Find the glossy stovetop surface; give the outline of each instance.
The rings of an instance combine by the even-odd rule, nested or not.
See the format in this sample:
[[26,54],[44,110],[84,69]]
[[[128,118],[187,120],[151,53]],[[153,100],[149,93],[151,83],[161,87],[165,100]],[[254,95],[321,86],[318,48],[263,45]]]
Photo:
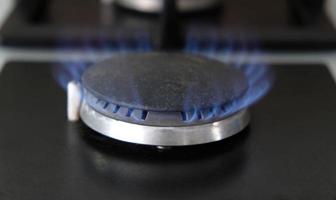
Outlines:
[[326,68],[321,65],[301,65],[275,66],[276,82],[269,95],[251,109],[252,120],[248,129],[236,136],[218,143],[194,147],[173,149],[162,151],[153,148],[123,143],[108,139],[95,133],[80,123],[69,123],[66,119],[66,101],[65,92],[57,86],[51,74],[52,63],[21,63],[15,62],[7,64],[0,76],[0,129],[0,198],[5,200],[10,199],[157,199],[261,199],[333,199],[336,195],[336,144],[336,127],[335,123],[336,103],[335,84]]

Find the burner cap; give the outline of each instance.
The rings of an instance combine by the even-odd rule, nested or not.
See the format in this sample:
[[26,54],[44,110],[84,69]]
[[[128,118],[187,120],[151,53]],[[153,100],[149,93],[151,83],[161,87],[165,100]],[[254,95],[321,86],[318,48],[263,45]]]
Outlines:
[[217,141],[231,136],[238,133],[246,127],[249,121],[249,116],[247,110],[238,110],[228,116],[225,105],[234,103],[246,94],[248,86],[246,78],[243,72],[229,65],[200,56],[172,53],[137,53],[117,56],[88,68],[82,76],[82,83],[84,94],[80,112],[81,119],[94,130],[108,137],[124,141],[141,144],[161,146],[177,146],[201,144]]
[[[187,124],[213,121],[224,116],[210,117],[206,117],[206,113],[211,113],[214,107],[219,107],[232,102],[240,97],[246,92],[248,85],[244,74],[240,71],[226,64],[200,56],[172,53],[140,53],[136,54],[119,55],[98,64],[87,69],[82,76],[82,82],[85,92],[85,97],[88,104],[96,110],[110,117],[120,119],[124,121],[149,125],[162,125],[166,126]],[[188,112],[196,112],[198,121],[191,121],[191,116],[188,120]]]

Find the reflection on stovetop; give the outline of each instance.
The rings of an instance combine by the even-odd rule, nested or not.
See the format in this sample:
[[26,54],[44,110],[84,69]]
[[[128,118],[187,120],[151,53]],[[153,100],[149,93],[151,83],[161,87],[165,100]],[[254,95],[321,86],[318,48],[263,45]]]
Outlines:
[[246,139],[248,139],[248,130],[227,140],[206,145],[200,145],[189,147],[174,148],[161,150],[154,147],[124,143],[109,139],[94,132],[85,125],[81,123],[79,124],[69,124],[68,129],[67,138],[71,156],[80,160],[79,166],[80,174],[87,174],[88,177],[92,176],[100,178],[95,179],[97,185],[103,184],[119,192],[120,197],[137,198],[146,197],[146,193],[158,197],[163,196],[166,198],[189,198],[195,196],[202,198],[210,197],[213,191],[224,187],[235,180],[247,159],[243,146]]

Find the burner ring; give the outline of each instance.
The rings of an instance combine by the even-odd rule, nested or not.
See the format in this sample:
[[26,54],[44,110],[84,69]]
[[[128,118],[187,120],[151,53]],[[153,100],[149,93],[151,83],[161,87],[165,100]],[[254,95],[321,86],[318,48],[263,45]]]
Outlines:
[[227,138],[240,132],[248,125],[250,118],[247,110],[240,111],[222,120],[206,124],[178,127],[171,127],[149,126],[130,123],[117,120],[106,116],[96,111],[92,108],[83,100],[80,112],[81,119],[92,129],[108,137],[127,142],[147,145],[164,146],[179,146],[203,144],[218,141]]

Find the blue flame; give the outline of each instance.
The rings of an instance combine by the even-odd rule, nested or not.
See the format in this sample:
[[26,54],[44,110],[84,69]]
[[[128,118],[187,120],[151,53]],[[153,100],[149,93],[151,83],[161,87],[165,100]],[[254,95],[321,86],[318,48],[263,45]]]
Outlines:
[[73,80],[78,81],[80,81],[81,77],[81,75],[84,71],[87,68],[88,64],[79,62],[71,61],[67,62],[65,62],[62,64],[55,67],[53,71],[54,76],[59,84],[63,89],[66,89],[68,83]]
[[106,42],[108,41],[105,35],[101,34],[98,40],[93,41],[88,38],[84,38],[80,44],[74,44],[70,41],[66,39],[63,39],[59,46],[59,52],[64,54],[71,53],[78,51],[85,54],[85,58],[79,57],[75,54],[64,61],[62,61],[54,68],[53,73],[54,77],[62,88],[66,89],[68,82],[73,81],[80,81],[82,73],[84,72],[86,68],[94,63],[96,63],[100,60],[115,54],[122,54],[132,52],[147,52],[152,51],[152,45],[148,35],[143,33],[138,33],[132,38],[124,38],[121,34],[116,41],[112,42]]
[[[273,76],[271,70],[266,64],[259,61],[258,56],[263,52],[261,52],[257,41],[247,42],[242,35],[240,36],[226,35],[225,40],[222,40],[218,32],[211,32],[205,37],[201,37],[194,32],[190,32],[187,37],[185,46],[183,52],[191,54],[200,54],[213,59],[217,59],[223,62],[231,63],[233,67],[243,71],[248,81],[248,88],[245,94],[241,97],[224,105],[213,105],[212,108],[200,109],[196,108],[182,112],[182,120],[188,122],[193,122],[199,120],[210,120],[218,117],[223,118],[231,115],[258,102],[270,89],[273,83]],[[83,39],[81,51],[86,53],[86,62],[81,58],[74,57],[66,61],[59,64],[55,69],[54,74],[59,84],[65,89],[68,82],[73,80],[80,81],[82,74],[88,66],[99,61],[102,53],[108,57],[115,54],[134,52],[151,52],[153,48],[148,35],[144,34],[138,34],[131,40],[124,38],[121,34],[116,42],[107,42],[106,36],[101,34],[100,39],[93,41],[89,39]],[[61,53],[73,51],[73,45],[68,40],[64,40],[60,47]],[[141,104],[141,98],[135,87],[133,93],[136,100]],[[185,95],[185,103],[188,104],[188,90]],[[184,106],[190,108],[190,105]],[[219,84],[218,90],[221,88]]]
[[267,94],[273,85],[274,75],[269,66],[257,59],[262,53],[258,45],[257,40],[247,42],[242,35],[235,39],[229,35],[226,36],[227,40],[221,40],[218,34],[211,32],[207,35],[205,40],[194,32],[191,32],[187,38],[187,42],[184,49],[184,52],[194,54],[198,54],[232,64],[236,68],[243,71],[248,82],[248,88],[245,94],[241,97],[224,105],[213,105],[212,109],[202,110],[196,108],[191,111],[185,112],[184,121],[192,122],[200,118],[198,113],[202,114],[202,120],[208,120],[215,117],[220,118],[229,116],[254,104]]

